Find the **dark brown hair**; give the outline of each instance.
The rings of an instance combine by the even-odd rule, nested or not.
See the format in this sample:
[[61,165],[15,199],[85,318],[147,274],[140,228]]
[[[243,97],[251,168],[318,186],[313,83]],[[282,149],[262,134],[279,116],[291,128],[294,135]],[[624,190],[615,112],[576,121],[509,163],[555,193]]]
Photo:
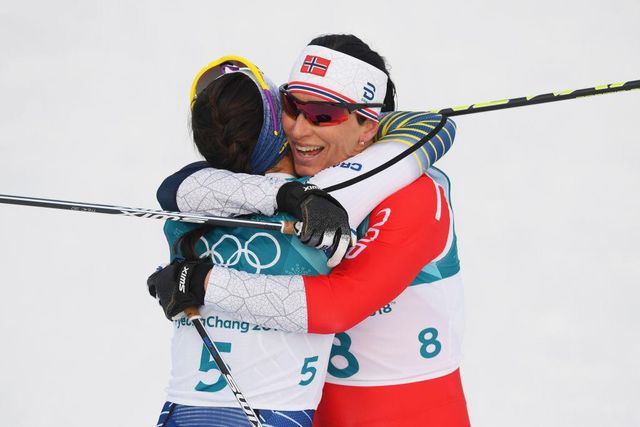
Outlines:
[[234,172],[250,173],[250,159],[259,136],[263,122],[263,108],[261,96],[255,83],[247,76],[238,72],[221,76],[206,87],[202,92],[198,94],[192,106],[191,125],[195,144],[198,150],[213,167]]
[[[198,94],[192,106],[191,124],[194,142],[199,152],[212,167],[242,173],[250,173],[250,160],[263,125],[263,108],[261,95],[255,83],[247,75],[237,72],[221,76],[208,85],[203,91]],[[209,226],[202,226],[185,233],[174,244],[174,249],[187,259],[192,260],[198,259],[195,248],[199,239],[215,227]]]

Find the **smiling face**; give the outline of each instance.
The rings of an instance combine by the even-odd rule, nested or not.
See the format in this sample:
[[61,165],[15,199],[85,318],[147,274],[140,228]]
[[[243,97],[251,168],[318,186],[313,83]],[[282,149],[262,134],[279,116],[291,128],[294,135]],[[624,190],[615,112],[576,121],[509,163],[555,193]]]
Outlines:
[[[359,153],[372,143],[377,129],[377,123],[371,120],[365,120],[364,124],[359,123],[355,113],[349,115],[348,120],[333,126],[316,126],[306,120],[304,116],[300,114],[294,118],[283,112],[282,117],[283,129],[289,142],[297,175],[302,176],[311,176],[326,168],[333,166]],[[302,101],[323,101],[323,99],[310,95],[297,93],[295,97]]]

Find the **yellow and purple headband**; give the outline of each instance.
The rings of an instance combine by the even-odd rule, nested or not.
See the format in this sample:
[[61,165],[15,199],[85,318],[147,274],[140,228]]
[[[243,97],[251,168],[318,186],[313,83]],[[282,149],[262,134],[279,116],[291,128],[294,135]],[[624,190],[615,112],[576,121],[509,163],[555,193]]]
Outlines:
[[199,71],[193,82],[190,93],[190,105],[192,106],[198,94],[202,92],[207,86],[220,76],[231,73],[239,72],[249,77],[257,86],[261,96],[263,108],[263,124],[258,139],[251,156],[251,172],[255,174],[263,174],[274,166],[284,155],[288,146],[281,124],[282,105],[280,101],[278,87],[271,82],[254,64],[244,58],[237,56],[224,56],[210,63]]

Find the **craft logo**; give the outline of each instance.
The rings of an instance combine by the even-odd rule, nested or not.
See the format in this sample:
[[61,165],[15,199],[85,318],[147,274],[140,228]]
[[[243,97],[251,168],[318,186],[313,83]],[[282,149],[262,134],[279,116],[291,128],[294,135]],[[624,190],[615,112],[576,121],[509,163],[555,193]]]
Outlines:
[[338,165],[339,167],[349,169],[358,172],[362,170],[363,166],[361,163],[349,162],[343,162]]
[[313,74],[322,77],[324,77],[326,73],[331,62],[330,60],[316,56],[311,55],[307,55],[301,67],[300,72],[304,73]]
[[[366,249],[368,244],[376,240],[380,233],[380,229],[378,228],[385,224],[388,220],[392,212],[391,208],[386,208],[377,212],[376,217],[383,216],[383,218],[378,222],[369,227],[368,231],[366,233],[349,251],[345,256],[345,259],[352,259],[357,257],[362,251]],[[373,220],[374,218],[369,219]]]

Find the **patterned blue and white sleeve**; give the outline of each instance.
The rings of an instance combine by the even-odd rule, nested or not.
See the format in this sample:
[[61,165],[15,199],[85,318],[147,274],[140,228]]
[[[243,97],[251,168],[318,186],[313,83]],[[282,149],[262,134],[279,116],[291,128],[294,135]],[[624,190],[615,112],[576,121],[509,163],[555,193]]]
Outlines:
[[165,179],[157,191],[157,198],[162,208],[171,211],[202,213],[218,216],[231,217],[256,213],[272,216],[276,210],[276,195],[278,190],[286,181],[284,177],[270,176],[263,176],[235,173],[226,170],[211,168],[207,162],[202,161],[191,164]]

